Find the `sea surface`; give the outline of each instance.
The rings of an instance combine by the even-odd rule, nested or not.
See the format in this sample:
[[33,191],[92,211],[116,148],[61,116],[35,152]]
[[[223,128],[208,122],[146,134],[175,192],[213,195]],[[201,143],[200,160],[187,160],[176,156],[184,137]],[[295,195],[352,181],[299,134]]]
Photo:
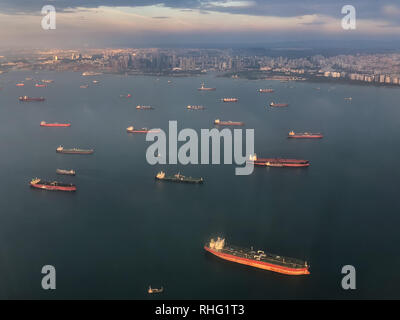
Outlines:
[[[143,76],[101,75],[88,78],[72,72],[25,72],[0,74],[0,299],[305,299],[400,298],[399,284],[400,202],[399,176],[400,170],[400,88],[391,88],[330,83],[254,81],[219,78],[212,74],[199,77],[178,78]],[[250,176],[235,176],[235,165],[153,165],[147,164],[145,135],[127,134],[126,128],[130,126],[168,129],[168,120],[178,120],[178,129],[191,128],[196,130],[212,128],[215,118],[245,122],[245,128],[255,128],[255,150],[259,157],[287,157],[311,160],[308,168],[256,168]],[[203,248],[209,237],[225,236],[227,243],[306,260],[311,266],[311,275],[294,277],[234,264],[209,255]],[[31,189],[28,182],[34,177],[76,183],[77,193],[51,192]],[[154,181],[154,176],[161,168],[169,174],[180,172],[185,175],[205,178],[204,185],[188,185]],[[56,269],[56,290],[43,290],[41,286],[43,265],[53,265]],[[344,290],[341,285],[345,264],[356,268],[356,290]],[[291,140],[286,137],[290,130],[320,132],[326,136],[321,140]],[[65,155],[54,152],[59,145],[66,147],[95,148],[94,155]],[[14,85],[27,77],[55,80],[45,88],[34,88],[35,81],[25,81],[25,88]],[[43,128],[38,125],[42,122],[71,122],[71,128]],[[18,102],[19,95],[45,96],[46,102]],[[77,170],[76,177],[56,176],[56,168]],[[150,297],[146,291],[149,285],[165,288],[165,293]],[[289,107],[274,109],[266,106],[272,101],[289,103]],[[213,92],[196,91],[203,80],[207,86],[218,88]],[[206,111],[191,111],[185,109],[188,104],[206,106]],[[222,97],[238,97],[239,103],[221,103]],[[135,110],[138,104],[154,106],[154,110]],[[274,88],[275,93],[259,94],[258,88]],[[120,97],[130,92],[133,98]],[[90,88],[80,89],[87,82]],[[90,82],[95,79],[100,82],[96,85]]]

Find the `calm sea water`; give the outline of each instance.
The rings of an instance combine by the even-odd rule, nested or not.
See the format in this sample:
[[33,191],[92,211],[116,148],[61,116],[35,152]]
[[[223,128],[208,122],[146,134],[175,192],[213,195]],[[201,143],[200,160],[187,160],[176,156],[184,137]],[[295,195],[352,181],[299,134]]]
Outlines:
[[[399,298],[399,201],[400,89],[333,84],[293,83],[224,79],[211,76],[188,78],[167,78],[103,75],[93,78],[83,77],[78,73],[12,72],[0,76],[0,173],[0,298],[42,298],[204,299]],[[212,128],[214,118],[246,122],[246,127],[255,129],[255,148],[259,156],[276,156],[309,159],[312,166],[304,169],[256,168],[251,176],[235,176],[232,165],[152,166],[146,163],[145,152],[149,144],[143,135],[128,135],[125,130],[127,126],[168,128],[168,120],[178,120],[178,128]],[[311,266],[311,276],[291,277],[227,262],[206,254],[202,247],[209,237],[222,235],[232,244],[263,249],[274,253],[307,260]],[[75,182],[79,190],[74,194],[32,190],[28,185],[30,178],[37,177]],[[186,185],[154,182],[154,174],[162,168],[172,174],[178,171],[186,175],[205,177],[205,185]],[[41,267],[46,264],[55,265],[57,273],[57,288],[54,292],[41,290]],[[357,289],[351,292],[341,289],[341,267],[349,264],[355,266],[357,273]],[[324,132],[323,140],[292,141],[285,138],[290,130]],[[55,150],[60,143],[66,147],[95,148],[95,154],[88,156],[60,155]],[[27,77],[55,80],[46,88],[36,88],[31,80],[22,88],[14,85]],[[40,128],[41,120],[73,123],[71,128]],[[45,96],[45,103],[19,103],[18,95]],[[165,288],[165,294],[150,298],[146,292],[148,285]],[[289,108],[277,110],[265,107],[271,100],[290,103]],[[77,177],[56,176],[56,168],[76,169]],[[207,86],[218,87],[216,92],[199,92],[195,90],[203,79]],[[208,108],[203,111],[185,111],[187,104],[202,104]],[[217,100],[223,97],[239,97],[239,103],[226,105]],[[83,90],[78,87],[96,78],[100,83]],[[255,90],[269,87],[276,89],[274,94],[260,94]],[[135,110],[138,104],[155,106],[153,111]],[[119,95],[132,93],[132,99],[124,99]],[[351,103],[343,99],[352,96]]]

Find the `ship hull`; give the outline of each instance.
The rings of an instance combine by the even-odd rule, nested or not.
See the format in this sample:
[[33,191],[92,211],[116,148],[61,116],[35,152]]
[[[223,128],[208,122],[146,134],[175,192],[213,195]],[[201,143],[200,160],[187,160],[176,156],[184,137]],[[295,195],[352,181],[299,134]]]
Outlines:
[[77,190],[76,186],[58,186],[42,184],[38,183],[39,184],[31,184],[31,187],[34,188],[45,190],[54,191],[60,191],[73,192]]
[[321,134],[314,134],[304,135],[300,134],[296,134],[294,135],[289,135],[288,138],[295,139],[322,139],[323,137],[323,135]]
[[306,167],[310,166],[310,164],[308,160],[289,159],[285,159],[265,158],[260,158],[262,159],[258,159],[255,161],[249,161],[249,162],[254,164],[254,166],[275,167]]
[[66,154],[80,154],[84,155],[88,154],[92,154],[95,152],[92,150],[82,151],[66,150],[61,150],[63,151],[56,150],[57,153]]
[[203,180],[199,179],[183,179],[185,180],[178,179],[174,177],[169,177],[159,178],[155,177],[156,180],[163,181],[172,182],[181,183],[198,184],[202,184],[203,182]]
[[260,261],[248,259],[232,255],[216,251],[204,245],[204,249],[208,252],[222,259],[233,262],[253,267],[261,269],[275,272],[288,275],[306,275],[310,273],[307,267],[301,268],[291,268]]
[[127,129],[127,132],[130,133],[156,133],[160,131],[158,130],[131,130]]
[[45,127],[70,127],[71,125],[72,124],[66,123],[62,123],[64,124],[58,123],[46,123],[44,124],[40,124],[40,126]]
[[45,98],[19,98],[19,101],[24,102],[41,102],[45,101]]
[[245,124],[242,122],[218,122],[220,123],[215,123],[215,125],[222,126],[242,126]]

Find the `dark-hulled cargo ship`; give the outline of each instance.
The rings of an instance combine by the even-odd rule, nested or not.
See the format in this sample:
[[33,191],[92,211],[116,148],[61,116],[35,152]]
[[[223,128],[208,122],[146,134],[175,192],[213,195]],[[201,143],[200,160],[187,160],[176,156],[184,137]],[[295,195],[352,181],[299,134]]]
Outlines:
[[165,172],[161,171],[155,176],[156,181],[157,180],[173,182],[189,183],[196,184],[202,184],[204,180],[203,179],[202,177],[200,178],[187,177],[182,175],[179,173],[176,174],[172,176],[166,176]]
[[19,101],[26,102],[40,102],[45,101],[45,98],[41,97],[32,97],[24,96],[20,96],[19,99]]
[[61,146],[59,146],[56,150],[57,153],[70,154],[93,154],[94,152],[94,150],[92,149],[81,149],[77,148],[65,149]]
[[71,192],[76,191],[77,187],[73,184],[62,183],[55,181],[50,182],[42,180],[38,178],[36,178],[31,180],[30,185],[31,187],[45,190],[56,191],[66,191]]
[[225,245],[225,239],[218,238],[217,240],[212,239],[203,247],[206,251],[222,259],[237,263],[246,265],[257,268],[289,275],[306,275],[310,274],[309,269],[309,265],[304,261],[265,252],[261,250],[256,251],[252,249],[243,248],[234,246],[229,246]]
[[254,166],[276,167],[308,167],[310,164],[308,160],[297,159],[279,158],[258,158],[256,154],[250,156],[248,161],[254,164]]

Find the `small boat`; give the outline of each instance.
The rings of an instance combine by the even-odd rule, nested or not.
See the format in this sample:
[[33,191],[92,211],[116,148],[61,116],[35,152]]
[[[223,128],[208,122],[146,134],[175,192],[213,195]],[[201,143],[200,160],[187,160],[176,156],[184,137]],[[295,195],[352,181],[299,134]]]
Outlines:
[[344,100],[351,101],[352,99],[352,97],[345,97]]
[[261,93],[273,93],[274,91],[274,89],[269,88],[267,89],[259,89],[258,91]]
[[160,293],[162,293],[164,291],[163,287],[159,288],[153,288],[150,286],[149,285],[148,292],[149,294]]
[[47,87],[47,85],[45,84],[41,84],[37,83],[36,82],[35,87]]
[[100,82],[97,80],[93,80],[92,83],[94,84],[98,84]]
[[76,172],[75,171],[71,169],[72,170],[56,169],[56,173],[62,175],[70,175],[75,176]]
[[90,86],[86,84],[87,85],[81,85],[80,88],[88,88]]
[[16,86],[21,87],[25,85],[24,83],[17,83]]
[[45,127],[69,127],[72,125],[69,123],[48,123],[44,121],[41,121],[40,126]]
[[128,133],[153,133],[160,132],[160,130],[158,129],[153,129],[143,128],[137,129],[133,126],[131,126],[126,129]]

